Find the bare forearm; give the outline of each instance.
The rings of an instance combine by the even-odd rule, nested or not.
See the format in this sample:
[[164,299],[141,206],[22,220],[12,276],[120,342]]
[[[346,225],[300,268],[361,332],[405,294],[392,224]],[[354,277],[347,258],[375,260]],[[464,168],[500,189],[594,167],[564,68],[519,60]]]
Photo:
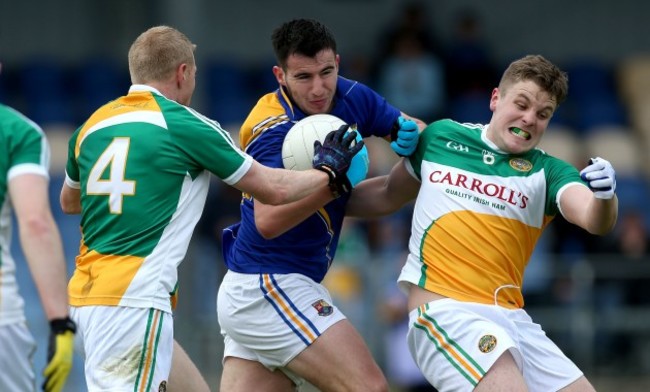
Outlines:
[[382,216],[392,213],[398,210],[415,198],[419,190],[420,183],[407,172],[403,159],[397,163],[391,171],[390,175],[372,178],[362,182],[353,190],[352,195],[347,207],[346,215],[350,216],[366,218]]
[[238,189],[253,196],[257,200],[265,204],[272,205],[286,204],[300,199],[314,192],[328,188],[329,177],[326,173],[318,170],[294,171],[267,167],[253,161],[253,164],[246,175],[238,182],[234,186]]
[[581,185],[575,185],[566,189],[562,195],[560,201],[562,214],[568,221],[595,235],[603,235],[612,230],[616,222],[618,214],[618,200],[616,196],[611,199],[599,199],[593,196],[593,192],[586,187]]
[[297,171],[290,171],[279,169],[273,169],[273,172],[278,174],[275,178],[271,177],[269,186],[271,191],[269,195],[270,201],[261,200],[259,197],[257,199],[267,204],[275,205],[293,202],[301,199],[315,192],[326,190],[329,192],[328,184],[329,178],[326,173],[318,170]]
[[22,248],[40,297],[47,319],[62,318],[68,316],[67,275],[65,261],[59,232],[53,220],[46,219],[23,222],[20,226],[20,236]]
[[25,174],[13,178],[9,184],[9,192],[17,219],[22,248],[41,299],[44,310],[48,319],[63,318],[68,315],[67,279],[66,268],[60,235],[51,213],[48,196],[48,180],[44,176],[33,174]]
[[400,206],[389,202],[390,198],[388,194],[388,176],[381,176],[372,178],[361,182],[353,191],[346,208],[346,216],[365,218],[376,217],[386,215],[399,209]]
[[293,228],[315,213],[326,204],[334,199],[328,187],[319,191],[311,194],[300,200],[288,204],[276,206],[265,205],[255,200],[255,220],[258,231],[265,239],[271,239],[280,235]]
[[587,224],[585,229],[592,234],[599,235],[604,235],[610,232],[614,227],[616,223],[618,215],[618,200],[615,195],[612,199],[604,200],[593,198],[590,204],[589,212],[587,214]]

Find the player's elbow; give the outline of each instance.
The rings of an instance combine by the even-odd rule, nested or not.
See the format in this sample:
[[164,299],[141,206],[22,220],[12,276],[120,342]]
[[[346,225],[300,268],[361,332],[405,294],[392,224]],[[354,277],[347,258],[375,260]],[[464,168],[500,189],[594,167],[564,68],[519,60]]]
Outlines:
[[275,206],[285,204],[293,200],[289,199],[289,194],[286,189],[277,187],[266,192],[261,192],[254,195],[255,199],[265,204]]
[[255,222],[257,230],[261,237],[266,240],[271,240],[281,235],[283,231],[269,219],[259,218],[256,217]]
[[59,199],[60,204],[62,211],[66,214],[81,214],[80,190],[71,188],[64,184]]
[[258,232],[263,239],[268,240],[272,240],[278,237],[280,233],[276,232],[278,231],[261,228],[263,229],[258,228]]
[[53,221],[49,219],[43,215],[32,214],[22,219],[19,218],[19,223],[21,227],[21,232],[28,236],[32,238],[43,238],[49,235],[53,230]]
[[68,204],[61,202],[61,207],[62,211],[66,214],[79,214],[81,213],[81,209],[80,205]]
[[61,207],[63,212],[66,214],[80,214],[81,212],[81,208],[63,205]]

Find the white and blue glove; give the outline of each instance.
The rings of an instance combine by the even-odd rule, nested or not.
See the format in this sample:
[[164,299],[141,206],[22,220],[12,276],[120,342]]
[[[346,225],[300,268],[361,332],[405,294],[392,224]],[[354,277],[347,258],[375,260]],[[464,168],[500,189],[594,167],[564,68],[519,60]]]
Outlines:
[[406,157],[412,155],[415,151],[417,146],[419,135],[419,126],[412,120],[408,120],[401,116],[399,116],[396,124],[391,133],[391,141],[390,145],[394,152],[401,156]]
[[599,199],[612,199],[614,196],[616,188],[616,183],[615,172],[610,162],[604,159],[598,157],[589,159],[589,165],[580,172],[581,178],[586,181],[589,187],[593,192],[595,197]]
[[[362,149],[353,157],[349,168],[347,172],[347,177],[351,184],[353,188],[360,182],[366,179],[369,168],[369,158],[368,151],[365,144]],[[358,143],[362,141],[361,135],[357,132],[356,142]]]

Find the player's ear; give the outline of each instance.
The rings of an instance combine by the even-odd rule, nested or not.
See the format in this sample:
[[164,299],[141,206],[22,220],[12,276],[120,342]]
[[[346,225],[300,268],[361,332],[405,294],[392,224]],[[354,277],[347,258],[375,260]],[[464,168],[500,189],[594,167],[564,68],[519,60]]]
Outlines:
[[186,73],[188,69],[188,65],[185,63],[181,63],[177,68],[175,73],[175,77],[177,85],[180,87],[181,83],[183,83],[186,79],[187,78]]
[[499,88],[494,88],[491,94],[490,103],[490,109],[493,113],[496,108],[497,103],[500,97],[500,92]]
[[285,75],[284,71],[281,67],[276,65],[275,67],[274,65],[272,70],[275,77],[278,83],[283,86],[286,86]]

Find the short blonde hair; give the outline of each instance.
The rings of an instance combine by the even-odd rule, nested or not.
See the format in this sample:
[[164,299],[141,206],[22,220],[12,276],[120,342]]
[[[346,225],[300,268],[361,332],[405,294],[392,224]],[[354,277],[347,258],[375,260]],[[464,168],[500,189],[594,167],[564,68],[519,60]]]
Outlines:
[[543,90],[547,92],[555,100],[558,105],[566,99],[568,92],[568,77],[566,73],[541,55],[528,55],[524,57],[512,62],[505,71],[499,85],[500,90],[505,92],[508,87],[515,83],[523,81],[533,81]]
[[191,66],[195,66],[194,51],[196,47],[183,33],[169,26],[155,26],[144,32],[134,41],[129,50],[128,54],[129,70],[132,83],[137,84],[159,81],[164,81],[171,77],[179,65],[185,63]]

